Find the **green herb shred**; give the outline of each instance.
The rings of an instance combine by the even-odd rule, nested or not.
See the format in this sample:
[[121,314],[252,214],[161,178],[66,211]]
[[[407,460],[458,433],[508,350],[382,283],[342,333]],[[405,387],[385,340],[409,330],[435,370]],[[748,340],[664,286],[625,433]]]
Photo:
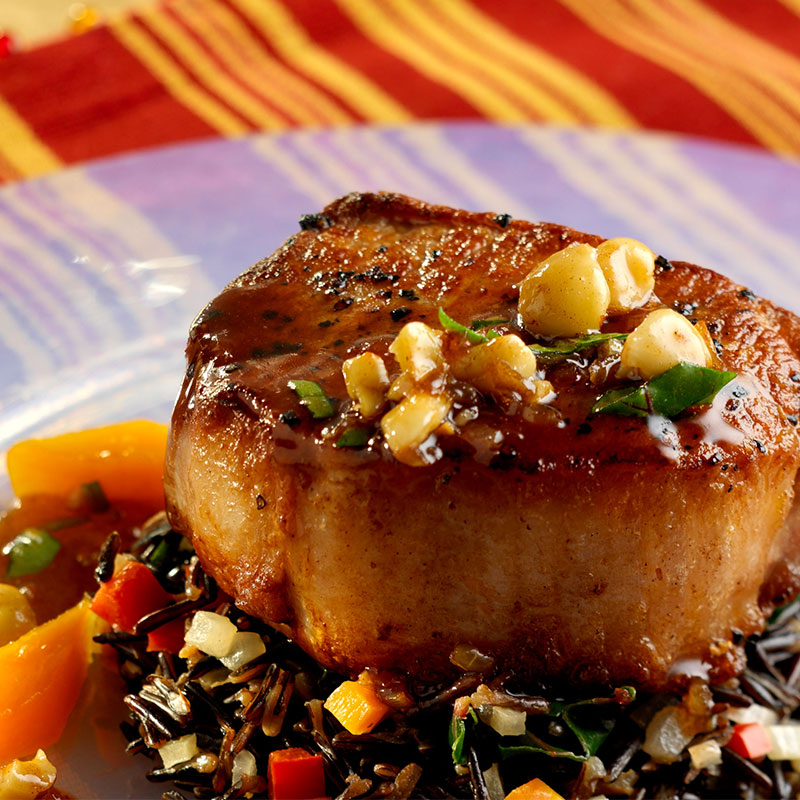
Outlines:
[[16,578],[41,572],[53,561],[61,548],[60,542],[43,529],[37,528],[30,528],[25,530],[4,546],[2,552],[10,558],[6,571],[6,578]]
[[499,338],[500,335],[493,331],[489,331],[485,334],[471,329],[449,317],[440,306],[438,311],[438,315],[440,323],[445,330],[464,335],[471,344],[483,344],[494,338]]
[[340,448],[348,447],[355,448],[360,448],[366,446],[370,438],[371,434],[367,429],[361,428],[347,428],[335,443],[335,447]]
[[313,381],[294,379],[288,382],[289,388],[293,390],[299,398],[300,404],[307,408],[314,419],[324,419],[330,417],[334,414],[334,408],[332,402],[325,394],[319,384]]
[[584,337],[557,339],[550,345],[533,344],[528,346],[536,356],[544,359],[567,356],[598,345],[610,340],[625,340],[629,334],[625,333],[605,333],[603,334],[591,334]]

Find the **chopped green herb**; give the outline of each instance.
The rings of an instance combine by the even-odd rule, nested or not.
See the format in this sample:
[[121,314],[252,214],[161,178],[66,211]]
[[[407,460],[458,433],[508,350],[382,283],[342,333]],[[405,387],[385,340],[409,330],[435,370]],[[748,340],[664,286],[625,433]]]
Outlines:
[[81,485],[79,492],[81,500],[81,507],[88,507],[89,511],[100,513],[106,511],[111,507],[103,489],[98,481],[93,481]]
[[369,440],[371,434],[367,429],[361,428],[350,428],[345,431],[335,443],[335,447],[339,448],[350,447],[357,448],[364,447]]
[[721,389],[737,377],[735,372],[715,370],[685,362],[681,362],[643,385],[611,390],[600,397],[592,408],[592,413],[603,413],[645,417],[651,414],[659,414],[668,418],[674,417],[691,406],[709,404]]
[[4,546],[2,552],[9,557],[9,561],[6,572],[6,578],[15,578],[41,572],[54,560],[62,545],[44,529],[30,528],[25,530]]
[[288,385],[297,395],[301,405],[305,406],[311,414],[313,418],[318,419],[328,418],[334,414],[334,409],[333,405],[317,382],[305,380],[289,380]]
[[481,319],[475,320],[471,323],[471,329],[474,331],[478,331],[486,328],[490,328],[499,325],[508,325],[510,321],[503,319]]
[[464,748],[467,732],[468,721],[474,724],[477,722],[477,716],[472,708],[470,708],[466,717],[462,718],[454,714],[452,715],[448,731],[448,742],[451,749],[452,758],[455,765],[464,765],[467,761],[467,757],[464,751]]
[[535,344],[528,346],[534,354],[543,359],[564,357],[598,345],[609,340],[625,340],[629,334],[623,333],[606,333],[604,334],[591,334],[583,337],[575,338],[556,339],[551,346]]
[[52,532],[72,527],[86,523],[89,518],[81,516],[82,517],[67,517],[54,520],[46,523],[41,526],[45,531]]
[[480,344],[485,343],[494,338],[498,338],[500,335],[492,331],[485,334],[475,331],[457,322],[447,315],[441,307],[437,310],[440,323],[445,330],[464,335],[471,344]]
[[626,686],[627,693],[623,696],[599,697],[568,704],[554,702],[545,718],[559,722],[574,736],[574,745],[572,749],[557,745],[553,744],[531,731],[519,737],[514,745],[499,745],[500,754],[504,758],[520,754],[542,753],[575,761],[583,762],[594,756],[612,731],[617,719],[619,706],[628,704],[635,696],[634,690]]

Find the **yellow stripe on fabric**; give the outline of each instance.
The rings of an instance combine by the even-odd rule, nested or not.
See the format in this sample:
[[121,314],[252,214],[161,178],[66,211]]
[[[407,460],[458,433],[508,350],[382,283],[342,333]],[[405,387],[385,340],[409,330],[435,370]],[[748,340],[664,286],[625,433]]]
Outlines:
[[386,0],[393,9],[409,26],[419,41],[429,41],[428,51],[445,54],[457,70],[461,64],[464,74],[469,73],[472,81],[479,81],[499,96],[506,96],[524,111],[527,117],[535,117],[559,123],[575,123],[580,121],[578,115],[551,92],[521,77],[496,59],[478,51],[474,43],[455,33],[449,25],[444,24],[430,13],[430,0]]
[[474,43],[463,36],[454,33],[449,25],[444,24],[430,13],[429,0],[387,0],[397,14],[401,16],[411,28],[415,36],[429,41],[429,52],[448,54],[449,67],[459,69],[473,81],[479,81],[498,96],[506,97],[520,109],[525,119],[537,118],[559,123],[576,123],[580,121],[578,114],[551,91],[536,84],[514,72],[494,57],[478,51]]
[[497,63],[504,62],[526,81],[528,76],[551,87],[552,91],[558,93],[588,121],[619,128],[638,127],[637,121],[612,95],[584,74],[545,51],[517,36],[466,0],[434,0],[435,7],[446,16],[450,24],[472,38],[467,45],[481,45],[481,55]]
[[203,49],[193,41],[189,34],[168,16],[165,10],[157,7],[152,7],[142,11],[140,15],[154,32],[170,47],[172,51],[206,88],[213,92],[254,125],[267,130],[280,130],[288,127],[287,122],[271,110],[267,108],[234,80],[223,74],[219,67]]
[[151,72],[177,101],[219,133],[230,136],[244,135],[251,128],[195,83],[173,60],[153,38],[131,19],[122,18],[110,23],[109,28],[119,42]]
[[7,163],[17,173],[17,177],[26,177],[38,175],[58,169],[63,164],[53,151],[42,142],[24,119],[17,113],[13,107],[0,96],[0,152]]
[[[313,85],[300,77],[270,56],[236,15],[216,0],[206,0],[201,4],[193,1],[175,3],[172,8],[208,45],[236,76],[256,94],[267,93],[274,105],[300,125],[313,126],[350,123],[355,119]],[[219,30],[227,33],[231,39],[219,35]]]
[[602,36],[680,76],[716,102],[765,145],[779,152],[798,152],[800,143],[794,140],[791,120],[775,120],[774,103],[767,109],[764,94],[753,90],[746,82],[726,69],[710,64],[686,51],[684,39],[685,30],[680,31],[676,44],[669,42],[664,32],[656,29],[640,18],[631,15],[628,8],[613,0],[606,0],[601,7],[593,0],[558,0]]
[[[709,47],[709,34],[703,30],[702,10],[685,3],[682,16],[666,7],[643,0],[634,0],[640,11],[662,29],[669,31],[674,42],[679,42],[697,58],[719,68],[727,76],[741,76],[738,86],[739,94],[751,94],[754,99],[753,114],[770,118],[775,127],[784,131],[793,142],[794,149],[800,147],[800,119],[777,100],[776,95],[796,109],[800,108],[800,95],[765,67],[754,68],[752,55],[755,55],[746,40],[739,42],[739,47]],[[735,40],[729,34],[726,39],[731,46]],[[746,58],[736,57],[739,52],[748,53]],[[794,70],[800,70],[800,63]]]
[[488,87],[471,75],[460,70],[451,60],[439,56],[435,50],[421,44],[417,36],[400,28],[394,18],[372,0],[335,0],[340,7],[363,33],[388,52],[406,62],[423,75],[459,94],[488,118],[500,121],[525,121],[529,116],[518,104],[500,95],[493,88]]
[[[797,115],[800,110],[800,60],[751,33],[702,3],[691,0],[671,0],[671,4],[689,25],[697,38],[703,38],[703,30],[716,33],[731,44],[731,53],[747,53],[747,58],[737,58],[734,54],[722,59],[727,65],[748,76],[753,83],[764,85],[777,96]],[[724,50],[721,55],[726,56],[728,51]]]
[[366,120],[380,122],[399,122],[411,120],[413,116],[402,105],[366,76],[339,59],[316,43],[278,0],[233,0],[234,4],[246,15],[290,65],[306,75],[345,103]]
[[800,16],[800,0],[779,0],[787,9]]

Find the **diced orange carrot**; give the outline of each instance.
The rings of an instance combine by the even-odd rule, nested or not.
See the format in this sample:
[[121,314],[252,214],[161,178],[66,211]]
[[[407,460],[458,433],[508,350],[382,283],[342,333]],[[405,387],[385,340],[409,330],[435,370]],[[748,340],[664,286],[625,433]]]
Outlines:
[[331,693],[323,705],[343,726],[350,734],[359,735],[368,733],[390,713],[391,708],[380,699],[372,687],[364,683],[353,681],[345,681]]
[[162,481],[167,439],[167,426],[153,422],[134,421],[47,438],[24,441],[12,446],[7,455],[8,474],[17,498],[40,494],[67,496],[81,485],[97,481],[109,500],[139,500],[156,510],[163,507],[163,490]]
[[516,788],[506,795],[506,800],[564,800],[564,798],[540,779],[536,778]]
[[33,629],[0,649],[0,764],[29,755],[56,742],[64,729],[67,719],[79,696],[89,663],[95,619],[89,608],[89,602],[85,600],[54,619]]

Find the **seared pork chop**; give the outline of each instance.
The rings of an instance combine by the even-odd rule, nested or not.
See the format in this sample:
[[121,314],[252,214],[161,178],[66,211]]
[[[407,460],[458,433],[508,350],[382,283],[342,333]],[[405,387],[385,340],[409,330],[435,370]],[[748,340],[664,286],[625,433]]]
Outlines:
[[[396,194],[352,194],[301,220],[302,230],[231,283],[194,321],[187,350],[188,371],[172,421],[166,480],[169,516],[174,526],[189,535],[205,566],[241,608],[287,631],[319,662],[353,675],[368,666],[396,669],[424,679],[443,678],[451,668],[448,657],[457,644],[476,647],[523,674],[657,687],[697,671],[720,679],[742,668],[741,636],[760,630],[774,600],[800,588],[800,528],[791,515],[800,454],[797,433],[800,330],[798,319],[714,272],[689,264],[659,260],[654,297],[646,308],[606,318],[602,331],[631,331],[650,308],[666,306],[706,325],[714,340],[720,367],[738,375],[711,403],[670,420],[590,413],[605,386],[596,351],[580,352],[546,369],[555,393],[534,415],[480,397],[478,418],[439,428],[425,465],[402,463],[386,445],[379,427],[354,415],[341,370],[344,360],[369,350],[383,358],[392,380],[400,370],[388,347],[411,320],[439,328],[438,308],[467,325],[477,319],[504,319],[515,331],[520,282],[538,262],[575,241],[597,246],[603,239],[563,227],[429,205]],[[313,418],[289,383],[297,380],[314,381],[331,401],[332,416]],[[336,446],[355,420],[370,438],[363,447]]]

